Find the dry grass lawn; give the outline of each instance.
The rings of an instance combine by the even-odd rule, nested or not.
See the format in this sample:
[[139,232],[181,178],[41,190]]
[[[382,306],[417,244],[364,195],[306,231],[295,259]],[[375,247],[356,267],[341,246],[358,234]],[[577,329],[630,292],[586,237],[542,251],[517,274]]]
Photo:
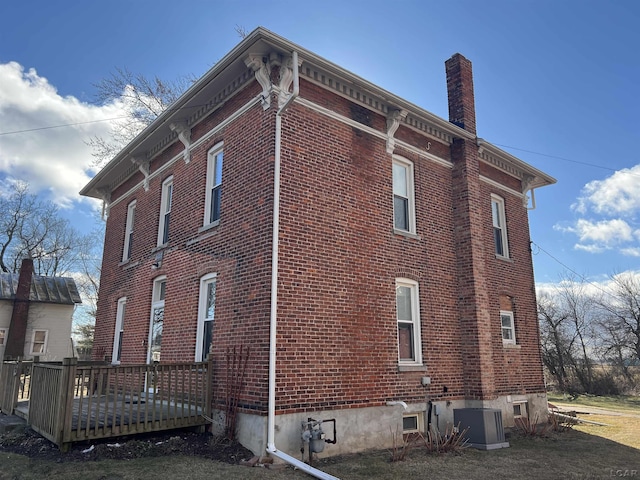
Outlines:
[[[626,415],[583,415],[588,419],[607,424],[610,426],[581,425],[563,434],[552,434],[545,438],[513,436],[509,439],[511,448],[485,452],[466,448],[462,454],[431,455],[419,449],[411,450],[404,461],[389,463],[390,453],[385,451],[331,458],[319,461],[319,468],[344,480],[377,479],[426,480],[513,479],[517,480],[534,479],[609,479],[623,476],[640,479],[640,410],[633,401],[621,404],[619,409],[615,403],[601,401],[597,406],[617,411]],[[83,480],[171,479],[176,478],[212,480],[271,479],[310,479],[307,475],[289,468],[276,471],[227,465],[201,458],[176,456],[157,458],[145,458],[128,461],[107,460],[94,462],[56,463],[4,453],[0,455],[0,480],[60,479]],[[579,410],[581,398],[572,403]]]

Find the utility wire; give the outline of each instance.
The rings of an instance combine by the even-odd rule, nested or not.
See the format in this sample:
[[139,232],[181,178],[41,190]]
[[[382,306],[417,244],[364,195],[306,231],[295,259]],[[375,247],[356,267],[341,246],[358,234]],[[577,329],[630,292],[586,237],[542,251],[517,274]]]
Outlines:
[[43,130],[53,129],[67,127],[89,124],[96,123],[111,121],[128,118],[128,116],[122,116],[105,119],[96,120],[81,122],[72,123],[66,124],[62,124],[47,126],[20,130],[4,132],[0,132],[0,136],[24,133]]
[[540,251],[544,253],[553,260],[559,264],[568,271],[574,274],[584,282],[590,285],[610,297],[615,298],[615,296],[610,292],[604,289],[597,284],[587,279],[584,275],[580,274],[570,267],[568,266],[546,250],[537,243],[531,240],[531,244],[535,246]]

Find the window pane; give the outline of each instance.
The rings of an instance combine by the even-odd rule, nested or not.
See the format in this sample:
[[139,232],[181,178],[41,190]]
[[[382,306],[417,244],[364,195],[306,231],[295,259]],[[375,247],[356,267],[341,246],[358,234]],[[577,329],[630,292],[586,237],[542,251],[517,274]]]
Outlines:
[[155,301],[160,301],[165,299],[166,289],[166,281],[160,281],[158,285],[158,297],[153,300]]
[[210,348],[212,341],[213,325],[214,321],[205,321],[204,324],[202,356],[203,361],[207,360]]
[[401,361],[407,361],[405,360],[414,361],[415,359],[413,341],[413,324],[409,323],[398,323],[399,356]]
[[210,320],[214,318],[215,310],[216,288],[216,283],[217,282],[213,281],[207,284],[207,292],[206,315],[206,320]]
[[499,228],[495,228],[494,226],[494,232],[495,250],[496,254],[500,255],[504,255],[504,247],[503,243],[502,230]]
[[500,203],[494,200],[492,202],[492,218],[494,227],[501,227],[500,205]]
[[159,362],[160,360],[161,345],[163,329],[164,313],[164,307],[153,308],[153,321],[152,325],[151,348],[151,360],[155,362]]
[[408,206],[408,199],[396,196],[394,196],[394,227],[398,229],[408,231],[409,229]]
[[407,167],[399,164],[393,163],[393,191],[394,195],[399,195],[403,197],[408,197],[407,180],[407,175],[406,173]]
[[399,286],[396,288],[397,316],[398,320],[412,321],[413,317],[412,316],[411,293],[411,288],[404,286]]
[[216,185],[220,184],[222,179],[222,174],[223,156],[223,152],[220,152],[220,153],[216,155],[215,162],[215,174],[213,184]]
[[117,347],[116,356],[115,360],[119,362],[121,359],[122,344],[123,336],[123,331],[120,331],[118,334]]
[[171,211],[172,201],[172,193],[173,185],[169,183],[166,187],[166,198],[165,209],[166,213]]
[[416,416],[407,416],[403,417],[403,430],[406,431],[414,431],[418,429],[418,417]]
[[213,188],[211,194],[210,219],[210,223],[219,220],[220,214],[220,208],[221,186],[216,186],[218,187]]

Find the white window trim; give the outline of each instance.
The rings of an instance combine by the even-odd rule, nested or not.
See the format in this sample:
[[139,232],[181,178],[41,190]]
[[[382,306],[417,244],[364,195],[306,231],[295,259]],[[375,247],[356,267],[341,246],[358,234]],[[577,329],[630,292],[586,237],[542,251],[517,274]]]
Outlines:
[[[418,282],[407,278],[396,278],[396,288],[402,286],[410,288],[412,293],[412,306],[413,328],[413,338],[415,353],[415,360],[400,360],[400,342],[397,324],[401,322],[397,319],[397,297],[393,296],[396,303],[396,333],[397,337],[396,341],[398,352],[398,362],[399,366],[422,366],[422,355],[421,334],[419,289]],[[403,321],[404,324],[409,322]]]
[[[206,192],[205,199],[205,208],[203,226],[209,226],[219,223],[219,219],[210,222],[211,215],[212,189],[218,185],[222,185],[222,178],[220,178],[218,183],[214,184],[216,169],[216,157],[219,153],[223,153],[223,142],[219,142],[210,149],[208,153],[207,160]],[[224,167],[224,159],[223,161],[223,169]]]
[[[492,229],[492,235],[495,255],[500,258],[510,258],[509,253],[509,249],[506,218],[504,198],[494,194],[491,194],[491,207]],[[496,226],[494,222],[493,213],[493,205],[495,202],[498,206],[498,213],[500,225],[501,236],[503,248],[503,253],[499,254],[496,247],[494,230]]]
[[403,418],[414,417],[418,420],[416,422],[417,428],[415,429],[405,429],[403,424],[403,434],[406,434],[422,432],[424,431],[424,414],[420,412],[415,413],[409,413],[403,414]]
[[127,301],[126,297],[122,297],[117,301],[116,321],[114,331],[114,337],[112,353],[112,364],[116,365],[121,363],[118,359],[118,352],[121,356],[122,350],[120,342],[120,335],[124,333],[124,320],[126,309],[126,305]]
[[153,339],[153,329],[154,313],[154,309],[161,307],[165,307],[165,300],[159,300],[160,286],[162,282],[165,282],[165,297],[166,295],[166,275],[162,275],[157,277],[153,280],[152,295],[152,299],[151,308],[149,314],[149,330],[147,346],[147,363],[152,363],[151,352],[151,347]]
[[[526,401],[516,401],[518,402],[513,402],[513,411],[514,419],[521,418],[528,418],[528,402]],[[516,415],[515,411],[515,407],[516,405],[520,407],[520,415]]]
[[[159,247],[165,245],[164,239],[165,235],[165,219],[166,215],[171,213],[173,200],[173,175],[163,181],[162,188],[160,210],[159,218],[157,246]],[[169,199],[169,207],[167,210],[167,203],[169,192],[171,189],[171,195]],[[170,218],[168,227],[170,232]]]
[[[500,310],[500,333],[502,340],[503,344],[508,345],[516,345],[516,336],[514,319],[514,315],[512,311]],[[502,320],[503,316],[509,316],[511,324],[510,328],[512,335],[512,339],[505,339],[503,333],[504,328],[502,324]]]
[[136,200],[134,200],[128,204],[127,210],[127,214],[125,228],[125,233],[123,251],[122,261],[125,262],[131,259],[131,254],[130,250],[135,218]]
[[197,327],[195,357],[195,361],[199,362],[203,361],[203,346],[206,311],[207,293],[207,287],[212,281],[217,282],[217,273],[211,273],[201,277],[200,281],[199,302]]
[[[49,335],[48,334],[48,330],[42,329],[34,329],[31,336],[30,355],[39,356],[46,355],[47,351]],[[45,332],[45,338],[42,352],[34,352],[35,341],[35,337],[37,332]]]
[[2,347],[6,345],[8,329],[4,328],[0,328],[0,333],[3,333],[0,336],[1,341],[0,342],[0,347]]
[[[416,234],[415,203],[414,172],[414,164],[410,161],[398,155],[393,155],[393,164],[397,164],[406,168],[407,176],[406,180],[407,186],[408,213],[409,230],[398,229],[395,224],[395,210],[394,213],[393,222],[394,230],[398,232],[407,232],[412,234]],[[395,197],[395,193],[393,193],[394,199]],[[392,187],[393,185],[393,178],[392,180]]]

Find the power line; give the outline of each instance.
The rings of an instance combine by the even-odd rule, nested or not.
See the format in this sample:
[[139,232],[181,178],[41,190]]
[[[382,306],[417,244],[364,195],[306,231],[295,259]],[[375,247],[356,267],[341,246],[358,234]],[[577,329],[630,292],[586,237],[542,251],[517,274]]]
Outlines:
[[4,132],[0,132],[0,136],[15,134],[26,133],[36,131],[68,127],[88,124],[104,122],[111,121],[128,118],[127,116],[119,116],[121,117],[116,117],[105,119],[96,120],[81,122],[54,125],[13,131]]
[[537,243],[531,240],[531,244],[537,247],[539,251],[541,251],[568,271],[574,274],[584,282],[588,284],[607,295],[615,298],[615,296],[610,292],[604,289],[597,284],[587,279],[584,275],[580,274],[573,269],[568,266],[553,255],[543,248]]
[[[615,172],[621,170],[609,167],[571,159],[564,157],[557,156],[543,153],[520,148],[502,144],[496,143],[492,143],[495,145],[501,147],[524,152],[536,155],[560,160],[572,163]],[[640,176],[632,172],[627,173],[634,176]]]

